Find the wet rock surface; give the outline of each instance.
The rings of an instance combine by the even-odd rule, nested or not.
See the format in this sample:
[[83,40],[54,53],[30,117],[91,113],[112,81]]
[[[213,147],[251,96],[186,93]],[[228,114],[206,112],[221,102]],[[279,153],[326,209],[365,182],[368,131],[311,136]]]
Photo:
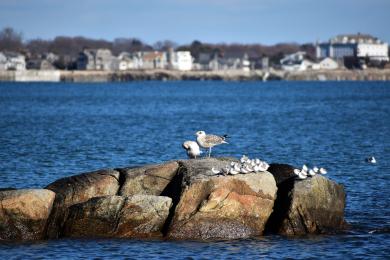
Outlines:
[[55,197],[55,193],[49,190],[43,189],[22,189],[20,190],[10,190],[0,191],[0,240],[37,240],[44,239],[45,235],[45,229],[53,203]]
[[168,197],[148,195],[136,195],[127,197],[121,196],[109,196],[93,198],[84,203],[76,204],[70,207],[69,214],[64,226],[64,237],[108,237],[131,238],[162,236],[161,231],[169,213],[169,210],[172,205],[172,200]]
[[291,203],[286,217],[282,223],[278,233],[289,235],[297,235],[317,233],[330,233],[342,229],[345,225],[344,217],[345,197],[344,187],[320,175],[315,176],[295,183],[293,189],[290,193]]
[[119,188],[119,172],[114,170],[99,170],[74,176],[63,178],[56,181],[48,185],[46,188],[56,193],[56,197],[54,203],[48,227],[47,234],[49,238],[56,238],[60,236],[63,225],[68,213],[68,208],[72,205],[90,200],[90,198],[109,195],[116,195]]

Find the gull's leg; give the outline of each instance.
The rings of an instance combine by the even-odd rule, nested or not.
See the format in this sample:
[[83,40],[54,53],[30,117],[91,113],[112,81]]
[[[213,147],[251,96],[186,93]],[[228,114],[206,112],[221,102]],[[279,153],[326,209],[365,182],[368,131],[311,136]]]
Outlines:
[[210,158],[211,152],[212,147],[209,147],[209,153],[208,157]]

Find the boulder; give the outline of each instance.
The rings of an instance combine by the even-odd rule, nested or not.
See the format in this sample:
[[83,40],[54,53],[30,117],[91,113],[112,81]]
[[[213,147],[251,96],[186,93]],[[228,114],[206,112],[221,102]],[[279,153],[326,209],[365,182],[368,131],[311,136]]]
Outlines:
[[131,197],[117,196],[108,196],[93,198],[84,203],[76,204],[70,207],[69,214],[64,226],[64,236],[69,237],[107,237],[130,238],[161,236],[161,231],[169,213],[169,210],[172,204],[172,200],[168,197],[148,195],[136,195]]
[[19,190],[10,190],[0,191],[0,240],[39,240],[45,238],[45,229],[52,207],[55,196],[55,193],[49,190],[43,189],[23,189]]
[[180,169],[178,174],[182,176],[182,189],[180,199],[174,213],[173,218],[168,231],[168,237],[176,239],[228,239],[243,238],[260,235],[262,234],[266,223],[272,211],[277,189],[275,181],[272,175],[268,172],[244,174],[239,174],[232,176],[216,176],[211,170],[212,167],[218,169],[230,164],[231,160],[225,159],[208,158],[208,159],[189,160],[180,162]]
[[60,179],[48,185],[46,188],[55,192],[56,194],[52,212],[50,216],[47,233],[49,238],[58,238],[61,234],[61,230],[67,217],[69,207],[75,204],[84,202],[94,197],[112,195],[116,195],[119,189],[119,172],[114,170],[98,170],[100,171],[91,172]]
[[151,195],[160,195],[171,181],[175,175],[180,165],[176,162],[169,162],[162,164],[150,165],[141,167],[131,168],[118,169],[123,176],[124,182],[119,192],[119,195],[124,196],[129,196],[138,194]]
[[346,223],[344,219],[344,213],[346,196],[343,186],[321,175],[316,176],[301,180],[294,178],[289,178],[278,184],[278,197],[275,203],[274,211],[267,226],[268,231],[286,235],[299,235],[319,233],[332,233],[344,228]]

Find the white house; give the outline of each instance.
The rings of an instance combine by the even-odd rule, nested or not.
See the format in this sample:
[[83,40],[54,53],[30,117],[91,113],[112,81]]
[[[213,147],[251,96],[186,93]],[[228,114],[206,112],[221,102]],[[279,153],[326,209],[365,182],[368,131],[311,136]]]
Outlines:
[[301,51],[291,54],[287,55],[282,59],[280,61],[282,69],[288,71],[302,71],[306,70],[310,67],[312,66],[312,62],[306,59],[305,58],[306,53]]
[[0,70],[14,70],[18,71],[26,69],[26,65],[25,56],[21,54],[14,52],[10,52],[6,51],[8,52],[0,52]]
[[192,57],[190,52],[188,51],[178,51],[176,52],[171,52],[170,55],[170,60],[172,68],[177,70],[186,71],[191,70],[193,66],[193,57]]
[[119,61],[118,68],[120,70],[141,69],[143,67],[143,63],[142,54],[141,52],[130,53],[126,52],[121,52],[118,57]]

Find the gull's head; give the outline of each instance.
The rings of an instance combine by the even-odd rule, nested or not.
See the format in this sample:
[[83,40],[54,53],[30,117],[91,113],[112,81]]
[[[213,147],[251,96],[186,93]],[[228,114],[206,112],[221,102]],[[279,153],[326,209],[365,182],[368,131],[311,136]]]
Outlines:
[[197,131],[195,135],[197,136],[197,137],[206,135],[207,134],[203,131]]

